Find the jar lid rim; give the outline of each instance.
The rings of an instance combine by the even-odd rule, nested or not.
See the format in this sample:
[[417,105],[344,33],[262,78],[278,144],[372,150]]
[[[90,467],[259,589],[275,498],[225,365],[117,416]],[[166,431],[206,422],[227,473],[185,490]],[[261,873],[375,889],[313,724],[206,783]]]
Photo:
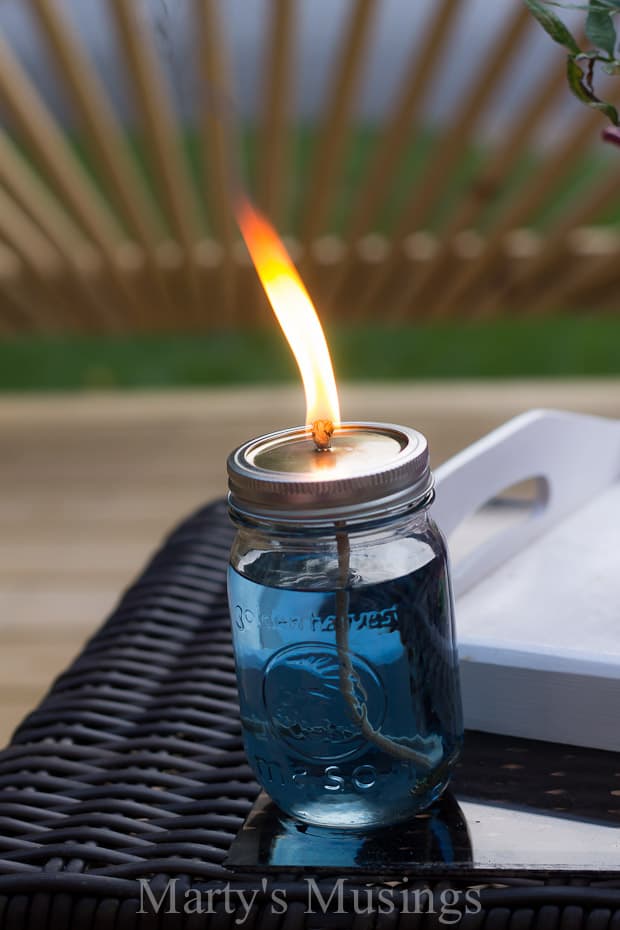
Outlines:
[[379,509],[411,507],[421,504],[432,490],[433,481],[429,463],[428,442],[423,434],[411,428],[392,424],[359,421],[343,423],[336,431],[330,460],[323,457],[329,454],[314,450],[309,429],[304,427],[279,431],[250,440],[236,449],[228,458],[229,502],[232,510],[245,516],[285,523],[303,520],[331,522],[337,519],[355,520],[368,518]]

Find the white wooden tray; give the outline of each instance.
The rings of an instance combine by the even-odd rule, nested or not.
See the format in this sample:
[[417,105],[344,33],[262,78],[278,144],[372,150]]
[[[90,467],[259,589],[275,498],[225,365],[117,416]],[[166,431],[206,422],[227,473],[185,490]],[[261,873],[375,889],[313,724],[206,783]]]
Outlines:
[[455,557],[453,568],[461,674],[466,725],[470,728],[619,751],[620,741],[620,422],[575,414],[541,410],[517,417],[452,458],[436,471],[437,497],[433,508],[435,518],[449,539],[462,522],[507,488],[527,479],[537,479],[539,494],[535,505],[519,522],[504,529],[462,559]]

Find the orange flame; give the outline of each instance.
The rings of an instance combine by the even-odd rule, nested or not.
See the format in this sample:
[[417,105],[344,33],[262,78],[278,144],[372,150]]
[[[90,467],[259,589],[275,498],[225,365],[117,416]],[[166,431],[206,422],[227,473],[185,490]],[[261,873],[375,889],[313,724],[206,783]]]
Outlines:
[[243,197],[238,203],[237,218],[242,235],[269,301],[293,353],[300,371],[306,396],[306,422],[309,426],[319,419],[331,420],[334,425],[340,425],[339,399],[330,354],[318,316],[307,291],[274,227]]

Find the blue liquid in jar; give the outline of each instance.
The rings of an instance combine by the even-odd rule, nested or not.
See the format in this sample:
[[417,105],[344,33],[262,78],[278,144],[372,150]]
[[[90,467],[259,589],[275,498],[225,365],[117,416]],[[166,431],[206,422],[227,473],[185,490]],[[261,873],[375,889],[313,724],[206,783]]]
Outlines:
[[[342,594],[338,601],[336,592],[273,587],[251,580],[230,567],[228,584],[244,740],[248,759],[260,783],[282,810],[306,822],[340,828],[368,828],[402,821],[432,803],[445,787],[462,742],[462,723],[457,658],[454,643],[452,605],[445,561],[436,557],[415,572],[386,582],[354,586],[348,588],[348,624],[342,621]],[[347,647],[343,651],[343,628]]]

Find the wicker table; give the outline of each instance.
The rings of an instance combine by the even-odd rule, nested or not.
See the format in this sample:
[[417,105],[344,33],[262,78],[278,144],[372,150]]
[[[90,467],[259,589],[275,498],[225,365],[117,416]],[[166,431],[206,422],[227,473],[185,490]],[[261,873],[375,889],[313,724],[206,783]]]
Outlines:
[[[314,927],[419,926],[420,916],[394,912],[384,915],[306,914],[307,874],[298,869],[271,876],[286,893],[288,910],[276,916],[257,875],[232,872],[224,863],[231,844],[259,792],[244,756],[236,699],[236,686],[225,593],[225,566],[231,531],[223,504],[218,502],[185,521],[170,537],[71,667],[57,680],[46,699],[18,728],[11,744],[0,756],[0,928],[42,930],[75,930],[141,927]],[[473,926],[525,928],[620,928],[620,877],[546,874],[531,878],[477,872],[419,878],[435,891],[484,884],[481,913],[462,917]],[[153,894],[160,894],[170,877],[178,877],[177,890],[242,889],[257,891],[249,915],[230,913],[229,901],[215,898],[214,915],[140,915],[140,879],[149,879]],[[516,775],[503,754],[515,749],[515,742],[471,733],[457,780],[465,786],[481,768],[491,796],[507,792]],[[573,751],[566,758],[578,812],[588,811],[589,799],[606,776],[610,754]],[[555,803],[547,789],[544,751],[529,753],[528,785],[544,806]],[[416,890],[416,875],[408,875],[409,889]],[[373,894],[386,876],[376,875]],[[437,921],[427,915],[425,927]]]

